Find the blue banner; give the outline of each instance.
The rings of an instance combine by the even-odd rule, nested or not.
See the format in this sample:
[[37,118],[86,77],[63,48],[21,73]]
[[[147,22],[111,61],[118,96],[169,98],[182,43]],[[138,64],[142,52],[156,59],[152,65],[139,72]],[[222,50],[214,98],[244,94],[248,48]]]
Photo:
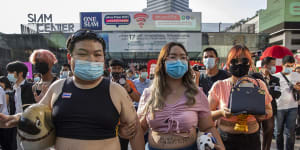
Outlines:
[[83,29],[98,30],[102,30],[102,13],[100,12],[80,12],[80,28]]

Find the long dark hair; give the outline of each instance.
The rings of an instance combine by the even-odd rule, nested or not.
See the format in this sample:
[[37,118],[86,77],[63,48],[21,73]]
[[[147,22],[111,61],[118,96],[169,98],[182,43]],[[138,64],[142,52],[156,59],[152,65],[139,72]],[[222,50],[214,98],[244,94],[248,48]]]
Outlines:
[[12,89],[12,86],[10,82],[6,76],[0,76],[0,82],[5,84],[5,89],[4,90],[8,89]]

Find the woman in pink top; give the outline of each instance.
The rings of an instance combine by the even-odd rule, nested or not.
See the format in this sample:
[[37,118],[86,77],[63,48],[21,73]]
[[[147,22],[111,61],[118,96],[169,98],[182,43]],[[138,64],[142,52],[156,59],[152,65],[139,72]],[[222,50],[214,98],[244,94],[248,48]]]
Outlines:
[[224,146],[218,133],[217,132],[212,120],[207,99],[204,93],[196,85],[193,80],[190,66],[188,59],[187,52],[182,44],[172,42],[165,45],[161,50],[155,70],[155,77],[153,81],[152,86],[144,91],[139,103],[138,114],[142,127],[145,132],[149,129],[148,143],[146,147],[150,150],[197,150],[196,141],[197,135],[196,130],[197,126],[201,131],[207,132],[211,132],[217,140],[216,149],[224,149]]
[[252,82],[257,85],[256,80],[247,77],[250,67],[253,63],[251,58],[251,54],[247,47],[238,45],[231,48],[227,58],[227,67],[230,71],[232,75],[230,78],[216,82],[213,86],[209,92],[208,100],[210,105],[210,108],[212,112],[212,116],[214,120],[217,120],[218,126],[219,131],[225,146],[227,150],[260,150],[261,145],[260,144],[259,126],[258,121],[270,118],[272,115],[272,108],[271,104],[272,98],[264,82],[260,80],[257,80],[261,89],[265,90],[265,101],[266,115],[256,116],[250,115],[244,116],[248,127],[248,131],[246,130],[244,131],[234,130],[235,124],[239,121],[238,116],[232,116],[228,107],[229,98],[231,89],[238,79],[246,78]]

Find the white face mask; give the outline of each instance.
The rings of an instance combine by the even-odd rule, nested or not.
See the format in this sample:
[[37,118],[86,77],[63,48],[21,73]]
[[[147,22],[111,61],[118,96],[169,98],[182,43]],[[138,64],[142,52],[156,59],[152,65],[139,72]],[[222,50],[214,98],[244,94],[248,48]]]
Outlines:
[[35,83],[40,81],[40,77],[34,77],[34,83]]
[[140,77],[144,79],[146,79],[148,76],[148,72],[141,72],[141,73]]
[[205,58],[204,61],[204,65],[205,65],[207,69],[212,69],[215,65],[215,58]]
[[68,77],[69,73],[69,71],[63,71],[61,75],[60,76],[61,79],[66,78]]
[[270,72],[272,74],[274,74],[276,71],[276,67],[274,66],[272,66]]
[[284,73],[291,74],[289,73],[293,72],[293,68],[291,67],[285,67],[283,71]]

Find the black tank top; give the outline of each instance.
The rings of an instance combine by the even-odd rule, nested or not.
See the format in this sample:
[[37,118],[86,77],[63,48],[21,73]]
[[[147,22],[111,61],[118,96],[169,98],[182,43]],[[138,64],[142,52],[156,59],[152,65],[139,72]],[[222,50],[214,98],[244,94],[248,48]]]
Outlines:
[[86,140],[98,140],[111,138],[116,136],[116,129],[119,119],[119,114],[112,101],[111,98],[109,89],[110,85],[110,80],[103,79],[99,85],[94,88],[90,89],[80,89],[75,86],[72,78],[68,78],[65,82],[63,87],[62,92],[53,106],[52,116],[54,125],[56,129],[56,136],[66,138]]

